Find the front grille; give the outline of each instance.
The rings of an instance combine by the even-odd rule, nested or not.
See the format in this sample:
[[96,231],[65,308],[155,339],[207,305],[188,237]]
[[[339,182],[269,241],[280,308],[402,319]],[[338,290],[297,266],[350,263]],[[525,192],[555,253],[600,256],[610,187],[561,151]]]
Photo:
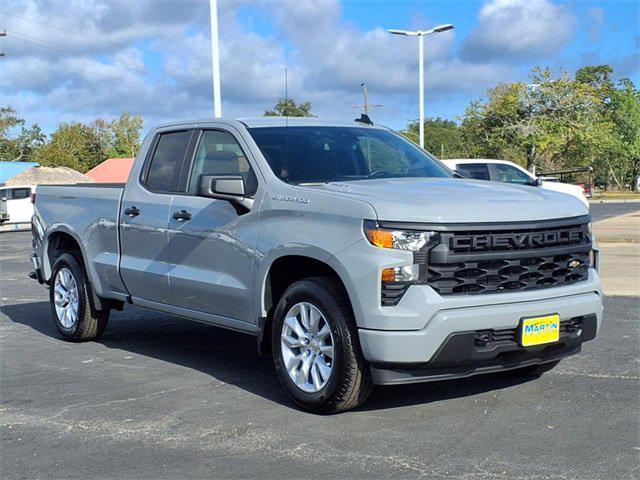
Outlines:
[[496,293],[536,289],[571,284],[588,279],[589,257],[591,242],[588,232],[588,218],[581,218],[569,224],[546,226],[538,224],[530,228],[506,229],[491,228],[486,230],[458,231],[441,232],[441,241],[428,253],[426,282],[441,295]]

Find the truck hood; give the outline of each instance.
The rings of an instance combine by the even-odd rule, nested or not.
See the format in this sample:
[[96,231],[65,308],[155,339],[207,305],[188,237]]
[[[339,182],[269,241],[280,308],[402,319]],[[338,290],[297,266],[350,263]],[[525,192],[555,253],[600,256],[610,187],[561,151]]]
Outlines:
[[377,213],[379,220],[394,221],[447,223],[473,223],[531,221],[580,216],[588,214],[588,210],[583,203],[572,196],[530,186],[518,186],[495,182],[445,178],[396,178],[394,179],[379,179],[349,182],[336,182],[316,187],[320,189],[359,199],[370,203]]

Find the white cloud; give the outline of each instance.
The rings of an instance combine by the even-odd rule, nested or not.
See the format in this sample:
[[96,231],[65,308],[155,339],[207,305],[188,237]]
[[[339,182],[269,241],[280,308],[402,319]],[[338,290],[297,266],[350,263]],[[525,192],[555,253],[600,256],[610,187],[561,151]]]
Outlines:
[[[0,104],[11,104],[31,122],[36,121],[51,129],[62,121],[91,121],[98,117],[115,117],[125,110],[144,115],[147,126],[166,121],[212,115],[208,2],[137,0],[66,1],[62,0],[7,0],[0,10],[15,14],[2,17],[10,34],[1,43],[8,56],[3,58],[0,79]],[[416,38],[393,36],[380,27],[364,30],[344,20],[338,0],[305,1],[301,0],[227,0],[219,2],[223,103],[225,116],[259,116],[284,95],[284,68],[289,70],[289,95],[298,101],[312,101],[314,113],[334,117],[357,116],[353,106],[362,102],[360,83],[366,80],[373,103],[384,103],[384,108],[375,112],[376,119],[397,126],[416,116],[418,62]],[[456,30],[426,38],[425,47],[427,98],[428,106],[454,98],[466,100],[482,95],[487,87],[516,77],[513,67],[493,61],[472,61],[456,56]],[[482,26],[501,9],[511,11],[509,5],[528,11],[532,8],[505,1],[486,4],[479,15]],[[243,20],[249,9],[272,27],[262,34],[248,30]],[[538,11],[549,2],[533,1]],[[518,52],[526,47],[513,46]]]
[[569,43],[573,36],[576,20],[568,5],[559,5],[547,0],[492,0],[484,5],[480,11],[478,25],[467,38],[462,49],[462,58],[483,62],[494,60],[523,61],[527,62],[539,58],[549,57],[561,50]]

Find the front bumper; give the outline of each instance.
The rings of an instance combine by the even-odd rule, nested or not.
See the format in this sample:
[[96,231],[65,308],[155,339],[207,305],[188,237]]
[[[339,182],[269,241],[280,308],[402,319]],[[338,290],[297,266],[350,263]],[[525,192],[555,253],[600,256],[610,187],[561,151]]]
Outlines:
[[597,318],[595,314],[566,320],[561,323],[560,341],[549,344],[525,348],[520,346],[518,339],[519,333],[518,329],[512,329],[456,333],[449,336],[429,362],[424,364],[372,364],[371,369],[373,382],[378,385],[403,384],[468,377],[474,375],[508,370],[555,361],[580,352],[582,343],[594,339],[597,332]]
[[[371,363],[374,382],[378,384],[407,383],[473,375],[551,361],[579,352],[582,343],[595,337],[600,326],[603,312],[601,292],[594,290],[570,295],[554,296],[537,300],[477,306],[448,307],[435,312],[422,328],[415,330],[384,330],[359,328],[359,337],[364,356]],[[559,314],[562,323],[580,320],[584,325],[580,330],[580,334],[565,333],[559,342],[545,346],[524,348],[519,346],[517,335],[509,342],[492,345],[490,349],[474,348],[474,339],[477,332],[516,332],[523,317],[543,316],[547,314]]]

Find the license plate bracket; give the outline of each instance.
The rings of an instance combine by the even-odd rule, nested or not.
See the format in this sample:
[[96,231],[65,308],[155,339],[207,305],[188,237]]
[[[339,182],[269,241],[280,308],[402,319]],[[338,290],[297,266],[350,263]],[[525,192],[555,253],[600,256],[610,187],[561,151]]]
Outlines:
[[541,316],[522,318],[520,324],[520,342],[523,347],[527,347],[547,344],[557,342],[560,336],[560,315],[555,313]]

